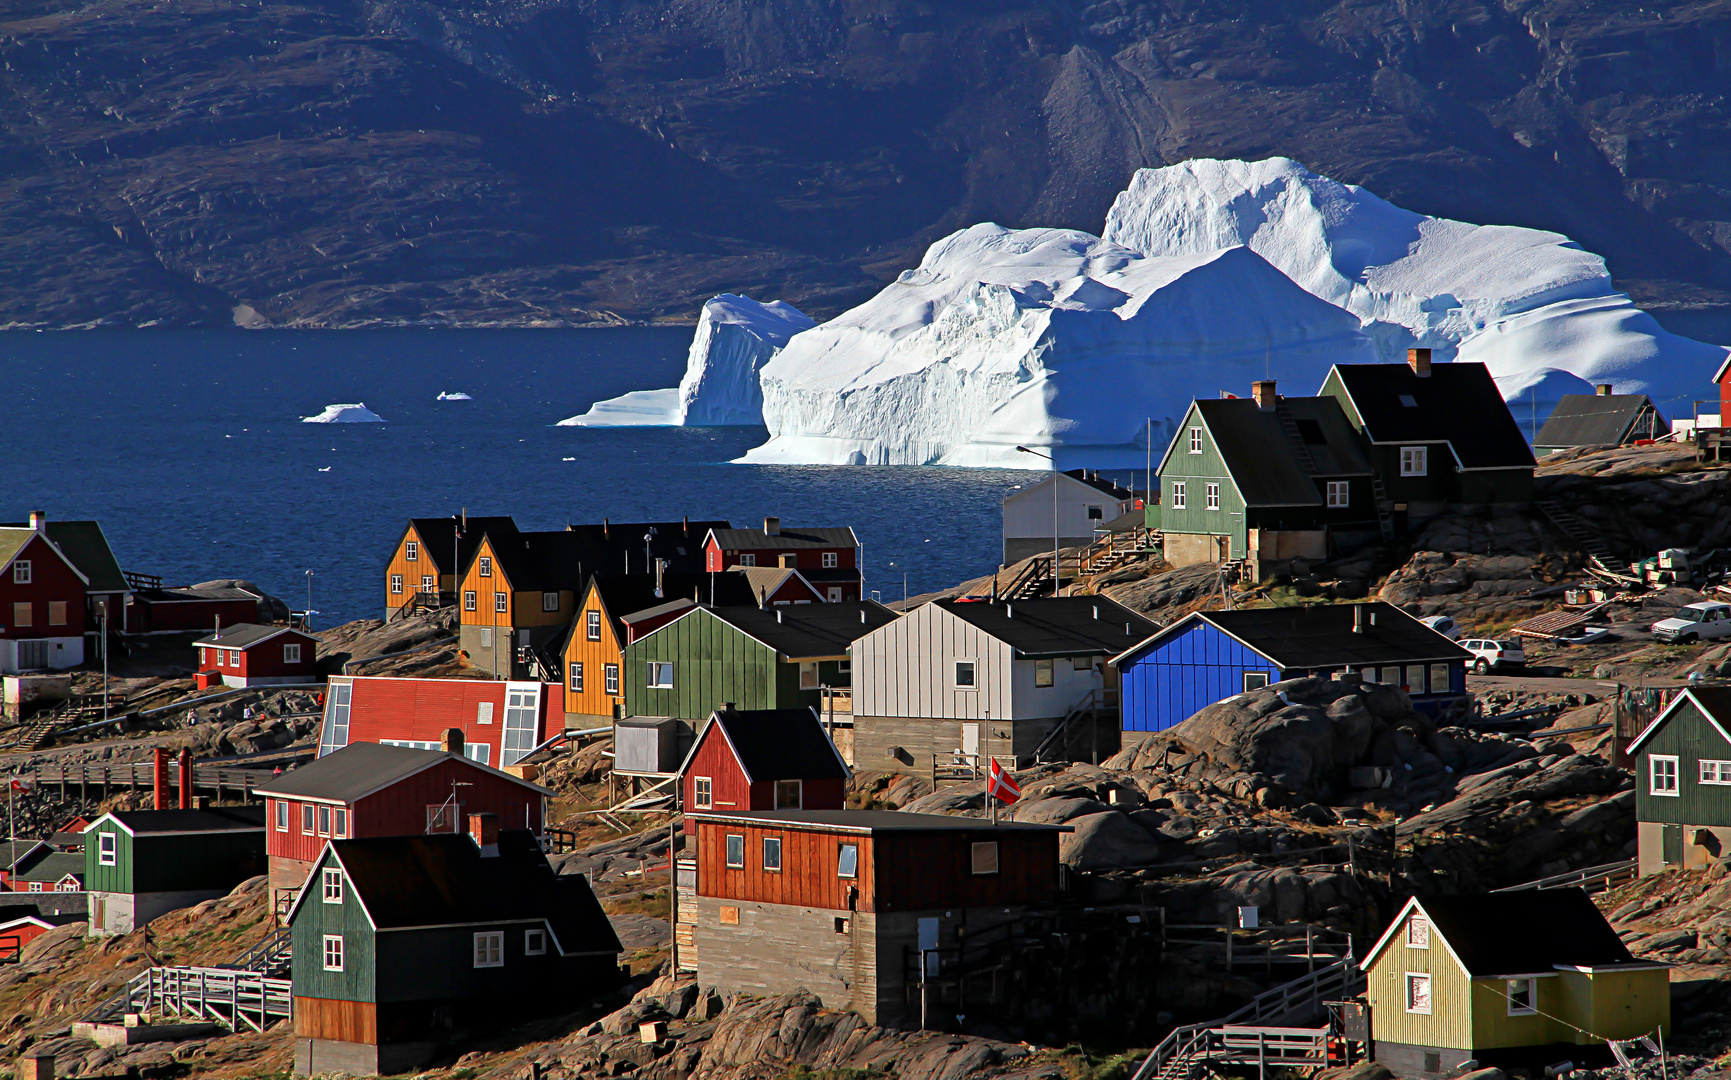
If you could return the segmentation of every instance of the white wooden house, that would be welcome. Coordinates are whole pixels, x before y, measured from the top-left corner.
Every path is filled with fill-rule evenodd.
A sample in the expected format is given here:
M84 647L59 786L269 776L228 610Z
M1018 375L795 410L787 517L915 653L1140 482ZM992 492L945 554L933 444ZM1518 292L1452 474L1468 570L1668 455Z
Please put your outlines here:
M1002 602L935 601L857 639L850 648L855 720L854 764L859 768L925 772L980 768L993 757L1026 763L1062 723L1066 730L1048 746L1046 756L1102 759L1118 749L1115 672L1104 661L1156 629L1151 622L1107 598L1089 596Z
M1135 509L1135 493L1093 473L1080 469L1057 473L1057 536L1062 547L1080 546L1093 542L1097 531ZM1054 548L1054 510L1053 477L1050 473L1039 481L1002 499L1003 521L1003 561L1006 566Z

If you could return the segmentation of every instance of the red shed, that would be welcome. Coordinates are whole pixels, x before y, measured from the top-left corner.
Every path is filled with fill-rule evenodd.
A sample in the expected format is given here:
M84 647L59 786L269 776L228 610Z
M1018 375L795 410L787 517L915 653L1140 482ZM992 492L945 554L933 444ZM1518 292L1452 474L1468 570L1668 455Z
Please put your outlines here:
M680 770L684 807L695 811L840 810L845 804L845 785L851 773L812 709L748 710L728 709L715 712L695 741Z
M35 914L0 922L0 962L18 960L21 948L48 930L72 923L85 921L86 916L80 913L43 915Z
M0 527L0 674L68 668L83 664L87 613L87 579L47 535L45 519L32 513L33 527Z
M207 588L141 588L134 591L128 610L128 630L132 633L196 632L253 623L260 615L260 595L235 587Z
M232 687L287 685L317 682L317 640L305 632L284 626L241 623L221 629L194 642L199 669L220 671L225 685Z
M563 686L558 683L455 679L332 676L329 680L319 751L320 757L352 743L370 742L424 749L439 749L445 730L456 729L462 732L466 756L483 763L509 767L564 728Z
M267 850L272 888L298 888L330 839L459 832L469 813L493 812L503 827L528 829L539 836L543 830L545 799L554 795L550 790L463 756L461 735L453 730L444 750L426 750L357 741L276 778L254 792L267 801Z
M823 599L834 602L862 600L862 584L858 561L858 540L850 527L817 527L783 528L779 518L767 517L762 529L711 528L704 542L705 569L713 573L740 567L775 567L797 570Z

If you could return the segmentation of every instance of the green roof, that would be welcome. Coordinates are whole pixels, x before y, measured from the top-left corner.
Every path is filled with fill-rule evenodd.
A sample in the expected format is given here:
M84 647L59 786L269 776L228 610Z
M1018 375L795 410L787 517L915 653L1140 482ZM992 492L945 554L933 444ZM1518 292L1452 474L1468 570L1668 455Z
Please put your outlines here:
M47 537L88 580L88 592L125 592L130 587L97 521L58 521L50 520L47 525ZM28 538L32 530L27 523L5 523L0 529L7 530L0 542L0 565L9 560ZM6 546L15 534L18 538L16 548ZM10 530L20 530L17 535Z

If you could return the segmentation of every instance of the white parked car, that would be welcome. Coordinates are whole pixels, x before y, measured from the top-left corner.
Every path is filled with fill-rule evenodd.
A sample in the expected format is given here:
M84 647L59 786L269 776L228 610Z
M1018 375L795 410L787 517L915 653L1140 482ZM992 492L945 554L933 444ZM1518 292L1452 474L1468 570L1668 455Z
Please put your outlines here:
M1419 619L1421 623L1450 640L1458 640L1460 635L1460 628L1453 618L1445 615L1437 615Z
M1520 640L1511 638L1499 641L1491 639L1468 639L1459 643L1474 655L1472 670L1482 674L1494 669L1500 670L1525 664L1524 648Z
M1731 636L1731 604L1710 601L1691 604L1680 608L1674 616L1654 623L1651 628L1653 636L1661 642L1687 644L1700 640Z

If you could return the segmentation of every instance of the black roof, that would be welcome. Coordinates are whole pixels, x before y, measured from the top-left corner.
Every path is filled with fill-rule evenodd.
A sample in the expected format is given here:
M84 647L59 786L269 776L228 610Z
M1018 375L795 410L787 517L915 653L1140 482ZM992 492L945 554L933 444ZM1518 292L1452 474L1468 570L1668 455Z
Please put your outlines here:
M713 615L789 658L833 657L844 656L853 641L895 620L899 615L878 603L866 600L802 605L783 605L767 608L737 606L708 609Z
M412 518L410 523L421 540L421 553L430 558L439 574L455 573L467 565L484 537L491 535L500 541L520 531L511 516L468 516L462 536L457 538L458 518L448 517ZM454 546L457 563L454 569L451 564Z
M39 839L19 839L17 840L0 840L0 869L10 869L19 865L29 865L29 859L38 847L49 851L47 843ZM82 842L81 835L78 842Z
M651 557L666 562L666 569L678 574L697 574L703 570L702 542L712 527L728 525L726 521L612 522L596 525L572 525L557 531L520 532L508 537L490 537L493 554L515 589L578 590L592 577L651 576Z
M687 818L760 823L766 825L808 826L871 833L896 831L911 832L931 832L977 830L1006 830L1071 832L1072 826L1009 821L1001 817L996 825L982 818L882 810L782 810L747 812L687 811Z
M653 574L616 575L593 578L589 585L597 589L609 615L617 624L627 617L684 600L696 604L711 604L711 574L698 572L681 573L668 572L662 575L661 597L656 597L656 580ZM719 605L743 605L756 603L756 596L748 581L738 575L727 573L713 574L713 602Z
M1027 656L1116 655L1157 631L1158 624L1101 595L1034 599L1009 602L940 600L933 603Z
M1534 456L1484 363L1458 361L1431 364L1428 376L1419 376L1408 365L1399 363L1335 364L1330 377L1338 377L1365 432L1376 443L1447 442L1463 469L1534 467Z
M513 782L535 791L550 794L549 790L459 754L366 742L354 742L274 778L255 789L255 794L350 803L448 760Z
M584 876L555 874L532 833L526 830L501 830L497 856L484 857L467 833L332 840L330 846L377 930L519 921L545 920L564 955L621 952L621 945Z
M1210 432L1232 479L1249 506L1321 506L1325 502L1315 478L1368 475L1373 471L1357 435L1335 397L1281 398L1273 409L1265 409L1249 398L1195 401L1195 406ZM1289 419L1297 433L1296 437L1286 428ZM1183 453L1175 441L1171 453Z
M304 632L285 626L244 623L236 623L195 640L194 645L209 645L229 648L244 649L282 633L290 633L300 637L312 637Z
M773 535L762 529L737 529L723 527L714 529L713 535L719 547L725 550L780 549L855 548L859 545L851 527L782 527Z
M160 603L262 600L259 594L235 587L168 587L164 588L149 588L134 590L134 599L141 603Z
M1063 470L1064 475L1088 485L1118 500L1131 499L1134 493L1110 479L1102 477L1097 473L1084 469Z
M1654 407L1647 395L1600 395L1576 394L1564 395L1534 439L1534 447L1551 449L1596 445L1620 445L1629 439L1661 436L1669 431L1669 424L1654 412L1654 432L1649 436L1645 423L1640 424L1640 430L1633 430L1645 411Z
M1548 972L1558 965L1595 966L1637 962L1586 893L1578 887L1467 895L1426 900L1421 903L1433 926L1472 976L1494 976Z
M1195 620L1205 621L1264 655L1284 669L1314 669L1345 668L1361 665L1472 659L1468 651L1394 606L1378 600L1359 604L1327 604L1197 612L1177 622L1115 658L1120 662L1171 636ZM1354 632L1355 610L1365 613L1364 632Z
M82 879L85 869L85 857L83 853L55 852L31 862L27 869L20 870L15 876L18 881L57 882L70 875Z
M208 809L119 810L104 815L117 821L135 836L182 833L262 831L265 823L265 807L260 804L235 807L216 807ZM100 823L100 817L91 827Z
M699 742L713 731L725 736L750 781L755 782L791 779L846 779L850 774L813 711L808 708L768 710L717 710Z

